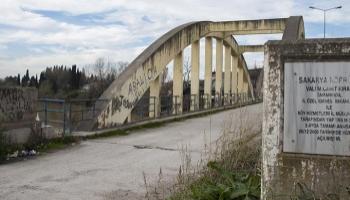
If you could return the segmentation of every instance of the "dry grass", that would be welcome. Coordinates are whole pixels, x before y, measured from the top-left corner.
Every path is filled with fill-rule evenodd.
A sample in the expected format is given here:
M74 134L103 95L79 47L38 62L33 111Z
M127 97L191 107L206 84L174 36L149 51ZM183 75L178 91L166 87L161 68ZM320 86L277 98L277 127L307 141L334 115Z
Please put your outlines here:
M216 184L221 184L227 177L221 175L217 170L213 170L212 165L219 166L220 170L224 172L245 173L260 176L261 156L260 157L261 139L260 141L261 126L256 127L256 123L261 124L261 116L254 116L248 115L245 108L240 108L239 121L235 121L232 115L225 119L223 123L222 135L214 143L210 143L211 139L211 133L206 133L204 150L199 161L195 164L192 159L191 153L187 146L183 146L180 152L181 156L181 164L176 179L173 183L165 182L163 177L162 170L160 170L156 183L150 183L144 174L144 180L146 191L145 199L152 200L169 199L174 200L197 199L202 199L198 195L196 196L195 192L203 193L208 182ZM212 199L209 197L206 199Z

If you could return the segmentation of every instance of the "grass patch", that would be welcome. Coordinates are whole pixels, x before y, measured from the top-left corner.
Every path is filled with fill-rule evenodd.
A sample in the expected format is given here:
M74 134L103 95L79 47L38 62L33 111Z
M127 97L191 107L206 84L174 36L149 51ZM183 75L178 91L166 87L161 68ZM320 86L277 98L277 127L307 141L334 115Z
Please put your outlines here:
M42 152L47 152L55 150L62 149L73 144L79 143L80 142L80 138L77 137L67 136L63 138L49 139L51 140L45 140L39 144L35 147L36 150Z
M93 139L104 138L118 136L125 136L129 134L127 131L128 130L124 130L118 129L120 130L116 130L105 132L100 134L96 134L83 137L85 138L83 139Z

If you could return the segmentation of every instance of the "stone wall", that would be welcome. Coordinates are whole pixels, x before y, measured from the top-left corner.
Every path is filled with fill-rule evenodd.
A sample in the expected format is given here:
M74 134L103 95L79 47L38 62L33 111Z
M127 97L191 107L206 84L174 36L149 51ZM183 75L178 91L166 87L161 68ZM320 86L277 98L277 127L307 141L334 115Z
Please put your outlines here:
M265 44L264 87L264 94L263 141L262 199L269 199L301 199L350 199L350 157L344 156L328 156L304 154L283 153L284 113L284 63L289 60L308 61L318 61L345 60L350 61L350 39L312 39L314 40L288 41L270 41Z
M25 143L30 135L32 126L35 120L36 112L36 107L38 96L37 89L33 88L15 88L17 87L9 88L0 88L0 127L10 139L11 143Z

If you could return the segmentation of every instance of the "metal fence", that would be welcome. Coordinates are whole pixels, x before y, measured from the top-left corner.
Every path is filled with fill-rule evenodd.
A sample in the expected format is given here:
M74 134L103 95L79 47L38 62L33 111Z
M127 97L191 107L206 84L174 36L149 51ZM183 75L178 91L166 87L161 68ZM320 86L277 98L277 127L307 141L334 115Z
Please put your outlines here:
M88 121L94 119L101 110L97 109L95 106L97 101L109 101L105 99L78 99L68 100L58 99L54 99L42 98L44 99L39 99L38 104L39 102L37 113L38 117L39 115L39 119L42 123L42 126L46 127L50 126L61 131L63 136L67 135L76 130L78 123L84 121Z
M198 96L194 95L184 95L181 100L181 96L161 96L158 98L151 96L141 98L140 100L134 108L131 114L131 120L127 123L133 123L153 119L157 117L161 118L164 117L218 108L231 106L248 102L252 100L246 93L241 93L237 94L212 95L204 94ZM43 125L54 127L62 132L63 136L79 130L79 124L82 122L91 120L96 118L102 110L96 108L96 104L99 102L109 102L109 99L73 99L69 100L44 98L39 100L39 103L37 113ZM156 110L158 110L159 115L157 115ZM157 104L160 107L156 108ZM182 106L182 113L180 111Z

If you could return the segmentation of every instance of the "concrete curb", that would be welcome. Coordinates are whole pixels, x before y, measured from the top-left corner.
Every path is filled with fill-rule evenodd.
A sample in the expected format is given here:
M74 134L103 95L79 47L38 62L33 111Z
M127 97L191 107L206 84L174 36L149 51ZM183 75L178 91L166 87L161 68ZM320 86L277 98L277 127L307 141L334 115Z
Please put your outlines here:
M74 137L81 137L96 136L100 135L104 133L121 130L127 130L133 128L141 127L145 125L153 124L158 123L164 123L171 122L179 120L184 120L195 117L198 117L223 111L233 109L239 108L251 105L253 105L263 102L260 100L258 101L250 102L242 104L238 104L220 107L221 108L216 108L208 110L204 110L195 112L191 112L179 115L174 115L166 117L161 118L157 118L143 121L141 121L116 127L106 129L91 131L85 131L73 132L72 135Z

